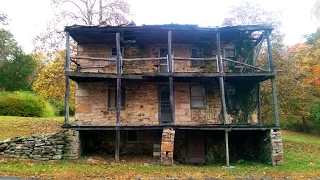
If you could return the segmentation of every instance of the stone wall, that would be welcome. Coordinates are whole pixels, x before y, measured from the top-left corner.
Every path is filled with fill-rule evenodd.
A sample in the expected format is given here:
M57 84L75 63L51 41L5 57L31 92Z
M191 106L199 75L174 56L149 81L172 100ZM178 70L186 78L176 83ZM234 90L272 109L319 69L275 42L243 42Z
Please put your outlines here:
M144 46L127 46L123 47L123 52L122 56L124 59L133 58L154 58L159 57L159 53L160 49L166 49L168 44L149 44ZM98 57L105 58L112 58L112 50L115 46L110 46L99 44L87 44L85 45L78 45L77 51L77 55L80 56ZM123 61L123 73L153 73L158 72L158 68L155 66L159 64L159 61L156 60L152 61ZM82 66L88 66L80 70L82 72L105 73L115 73L116 69L115 64L110 62L104 61L90 61L86 59L76 60ZM187 44L172 44L173 52L173 57L182 57L191 58L191 49L196 47L195 45ZM194 67L191 65L191 61L187 60L182 61L178 60L174 60L174 72L197 72L204 71L199 67ZM208 61L204 64L209 65L216 67L216 61L209 62ZM211 55L206 55L206 57L216 57L216 53L214 48ZM96 67L88 67L91 66L102 66L98 68ZM210 69L216 69L215 67Z
M126 98L125 108L121 110L121 119L120 124L123 125L136 126L157 125L159 124L158 115L158 83L143 83L139 82L133 83L125 82L121 84L125 90L125 100ZM76 90L75 123L77 125L116 125L116 111L113 109L108 109L108 87L115 84L111 84L96 82L98 83L78 83ZM174 85L175 107L175 123L178 125L188 125L211 124L221 124L221 104L219 90L216 86L209 88L213 88L207 93L206 100L206 108L202 109L191 109L190 102L190 83L177 83Z
M19 158L41 160L59 160L64 158L67 159L75 159L79 158L79 137L77 131L67 130L62 129L56 133L47 135L32 136L26 137L17 137L10 139L5 140L0 142L0 156L14 158Z

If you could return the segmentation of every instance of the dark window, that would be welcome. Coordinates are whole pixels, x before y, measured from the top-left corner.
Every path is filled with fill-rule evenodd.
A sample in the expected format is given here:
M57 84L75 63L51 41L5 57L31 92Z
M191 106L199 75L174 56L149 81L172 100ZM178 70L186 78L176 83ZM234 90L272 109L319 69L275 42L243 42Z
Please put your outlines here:
M198 85L196 86L191 86L191 108L205 108L205 103L206 105L205 98L205 88L202 86Z
M191 58L203 58L203 53L202 49L192 49L191 52L192 50L191 54ZM202 60L192 60L191 63L192 66L195 67L199 67L204 65L204 61Z
M116 91L116 86L109 86L108 91L108 109L112 110L115 109L116 109L116 98L117 92L116 94L117 89ZM125 92L126 92L124 88L121 88L121 109L125 109Z
M138 131L134 130L129 130L127 133L127 141L130 142L138 142Z

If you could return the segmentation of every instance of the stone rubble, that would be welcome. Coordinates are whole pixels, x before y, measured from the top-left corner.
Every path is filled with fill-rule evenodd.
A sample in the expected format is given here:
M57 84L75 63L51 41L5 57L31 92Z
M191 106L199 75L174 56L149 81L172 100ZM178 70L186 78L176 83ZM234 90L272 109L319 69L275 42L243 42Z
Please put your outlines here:
M32 136L26 137L17 137L10 139L5 140L0 142L0 157L17 158L40 160L46 161L47 160L59 160L64 158L67 159L77 159L79 156L79 133L76 131L61 129L57 133L45 135Z

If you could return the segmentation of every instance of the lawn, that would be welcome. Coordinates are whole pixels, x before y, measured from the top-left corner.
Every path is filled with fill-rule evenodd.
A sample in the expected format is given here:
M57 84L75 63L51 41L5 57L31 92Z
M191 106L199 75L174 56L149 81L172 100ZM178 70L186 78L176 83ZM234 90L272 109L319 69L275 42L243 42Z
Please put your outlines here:
M284 152L285 160L285 165L276 167L268 165L248 162L236 163L231 163L235 168L225 168L220 165L212 166L200 166L178 165L170 167L166 167L150 163L133 163L123 161L120 163L116 163L108 161L88 161L88 159L83 159L76 161L57 161L41 162L18 159L8 159L0 158L0 176L8 176L31 177L43 178L66 179L99 179L106 177L120 179L140 178L144 179L175 178L222 178L226 179L241 178L260 178L264 177L271 178L286 178L301 179L320 178L320 137L311 135L286 131L283 131ZM6 117L0 117L1 126L0 127L0 139L17 136L24 135L49 133L53 132L59 128L63 122L63 118L28 118Z

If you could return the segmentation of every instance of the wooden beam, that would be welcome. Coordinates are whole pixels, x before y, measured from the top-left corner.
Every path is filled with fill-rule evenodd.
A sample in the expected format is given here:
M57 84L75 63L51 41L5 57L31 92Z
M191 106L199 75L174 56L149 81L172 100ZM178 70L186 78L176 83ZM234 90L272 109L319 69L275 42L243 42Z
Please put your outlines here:
M115 152L115 160L117 163L120 162L119 156L120 146L120 131L117 127L116 132L116 137Z
M273 62L272 51L272 46L270 37L270 33L269 30L267 30L265 31L266 35L268 50L268 59L269 71L274 72Z
M117 96L116 103L116 123L118 127L120 124L121 116L120 118L121 108L121 78L117 78L117 94L116 98Z
M222 115L224 124L228 124L227 112L226 109L225 94L225 90L224 81L223 77L219 77L220 90L220 94L222 106ZM217 50L218 62L218 66L219 74L223 74L223 67L221 55L220 33L217 33L216 40L217 38Z
M274 112L274 116L275 126L278 127L280 126L279 118L278 105L277 99L276 86L275 78L273 78L275 77L271 78L272 90L273 106Z
M69 99L70 89L69 78L66 73L70 71L70 43L70 35L68 31L66 33L66 57L65 74L65 81L66 85L65 94L65 125L69 125L70 124L69 117L69 105L70 97Z
M155 58L138 58L126 59L122 59L122 61L148 61L161 60L165 60L168 58L164 57L159 57Z
M168 63L169 69L168 67L168 72L173 72L174 70L173 71L173 66L172 51L172 33L170 29L168 32Z
M264 69L259 67L255 66L240 62L236 61L226 58L221 58L225 61L226 61L241 65L249 67L255 69L263 71L268 71Z
M262 118L261 105L262 107L261 96L261 86L260 82L258 83L257 84L258 87L257 92L258 107L258 121L260 126L261 126L263 125Z
M225 130L225 141L226 155L226 166L229 167L230 166L229 159L229 143L228 134L228 130Z
M180 57L173 57L174 60L178 60L182 61L186 60L186 61L190 60L194 60L197 61L195 60L208 61L217 60L217 58L194 58Z
M95 57L81 56L73 56L70 58L75 59L82 59L94 61L114 61L115 63L116 59L110 58L101 58Z
M221 53L221 46L220 37L220 33L217 33L216 37L217 47L217 56L219 73L223 73L223 67Z
M116 46L117 52L116 61L116 65L117 71L116 71L118 75L122 73L122 68L121 55L120 40L120 33L116 33Z
M169 83L170 99L170 104L172 120L172 124L175 124L175 111L174 96L173 77L169 77Z

